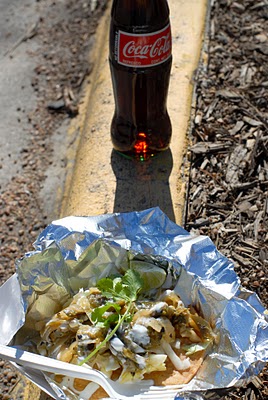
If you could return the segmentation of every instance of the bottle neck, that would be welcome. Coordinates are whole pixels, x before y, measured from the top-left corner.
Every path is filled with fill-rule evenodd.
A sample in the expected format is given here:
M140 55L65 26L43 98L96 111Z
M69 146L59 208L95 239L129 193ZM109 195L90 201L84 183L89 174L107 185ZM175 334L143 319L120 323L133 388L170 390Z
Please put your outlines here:
M112 15L113 22L120 27L121 26L128 27L128 31L133 33L144 30L144 32L152 32L160 29L168 24L169 18L169 9L168 5L167 0L114 0L111 13Z

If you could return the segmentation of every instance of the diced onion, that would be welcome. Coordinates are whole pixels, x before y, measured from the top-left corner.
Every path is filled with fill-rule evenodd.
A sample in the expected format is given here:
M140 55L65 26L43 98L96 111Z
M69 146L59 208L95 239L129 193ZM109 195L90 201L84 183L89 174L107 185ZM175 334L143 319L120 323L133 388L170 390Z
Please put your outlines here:
M189 358L182 360L180 358L174 351L170 345L166 341L162 340L161 343L163 349L176 369L180 371L181 370L187 370L190 366L190 362Z

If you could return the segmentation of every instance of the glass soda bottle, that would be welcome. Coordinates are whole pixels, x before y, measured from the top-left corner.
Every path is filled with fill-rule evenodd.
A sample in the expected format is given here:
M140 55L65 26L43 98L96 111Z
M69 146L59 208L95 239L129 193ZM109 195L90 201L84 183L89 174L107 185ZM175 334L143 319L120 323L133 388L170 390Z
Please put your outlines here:
M115 110L111 125L111 137L114 149L128 157L145 160L168 148L170 143L172 128L167 109L167 100L172 60L172 43L168 4L166 0L113 0L111 15L109 47L109 58L115 104Z

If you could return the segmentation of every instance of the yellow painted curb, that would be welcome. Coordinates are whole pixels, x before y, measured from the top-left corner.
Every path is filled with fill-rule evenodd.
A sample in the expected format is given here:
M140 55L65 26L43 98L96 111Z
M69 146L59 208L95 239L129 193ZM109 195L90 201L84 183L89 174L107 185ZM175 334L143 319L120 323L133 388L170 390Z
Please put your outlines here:
M96 63L92 79L92 83L89 88L87 111L81 133L81 138L71 179L68 178L61 212L61 216L74 215L94 215L113 212L124 212L144 209L158 205L169 217L178 223L182 223L184 208L186 179L184 179L186 164L183 160L187 146L187 136L191 114L193 91L193 78L199 62L203 40L207 9L207 0L169 0L173 42L173 62L168 102L168 108L172 123L173 132L170 150L162 155L147 162L142 163L126 159L113 152L110 137L110 122L113 115L114 105L108 58L108 33L110 8L108 9L100 27L102 34L102 39L99 50L100 56Z
M114 212L124 212L144 209L158 205L170 218L179 224L182 224L185 204L185 194L188 176L186 155L193 102L194 78L200 59L204 36L208 6L208 0L169 0L173 42L173 60L168 101L168 107L173 129L170 151L165 152L160 156L147 162L141 163L125 159L112 151L112 145L110 139L110 122L113 116L114 106L108 59L108 34L110 11L110 6L100 22L96 38L94 59L95 63L90 83L85 87L83 101L79 108L79 115L71 124L68 134L74 140L67 156L66 180L61 209L61 217L69 215L95 215ZM37 399L42 400L51 399L27 381L23 400Z

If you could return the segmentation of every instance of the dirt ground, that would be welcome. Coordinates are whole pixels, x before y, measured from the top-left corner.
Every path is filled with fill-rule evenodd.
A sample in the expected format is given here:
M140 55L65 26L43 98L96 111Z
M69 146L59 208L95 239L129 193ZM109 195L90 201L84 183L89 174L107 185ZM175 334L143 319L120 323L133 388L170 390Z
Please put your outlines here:
M185 220L185 228L210 236L222 253L234 261L236 270L244 286L257 293L268 308L267 278L268 274L268 199L267 195L268 173L268 99L267 95L268 79L268 4L266 0L216 0L212 2L205 49L208 57L206 63L201 65L196 77L196 107L194 111L188 155L191 165ZM31 248L37 235L50 221L53 211L48 215L41 190L58 147L51 140L54 130L65 124L78 112L77 104L81 99L83 82L90 77L91 65L88 56L98 19L105 6L105 0L92 3L79 0L67 0L63 2L51 2L46 14L40 20L31 35L38 37L39 46L33 55L38 61L31 82L38 100L35 108L28 113L30 139L21 152L22 171L1 189L0 198L1 243L0 262L0 284L13 274L15 267L14 261ZM222 400L264 400L268 398L268 373L265 369L254 381L244 388L219 395ZM19 400L19 396L13 397L19 376L8 364L0 360L0 400ZM60 17L64 7L65 19ZM96 8L91 9L90 5L95 4Z

